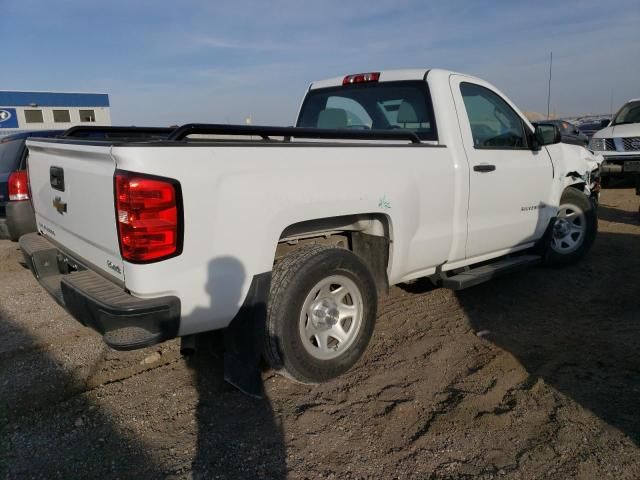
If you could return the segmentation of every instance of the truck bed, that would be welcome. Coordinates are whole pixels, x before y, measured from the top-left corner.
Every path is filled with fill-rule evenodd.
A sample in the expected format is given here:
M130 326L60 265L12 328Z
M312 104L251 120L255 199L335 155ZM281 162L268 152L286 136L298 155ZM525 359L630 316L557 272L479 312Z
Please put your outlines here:
M393 245L389 280L393 283L426 273L418 266L439 264L446 261L453 240L455 163L446 146L422 142L412 132L305 129L301 128L188 124L178 128L164 139L109 138L80 140L76 138L30 140L31 174L39 233L72 251L79 259L125 287L132 294L142 299L171 294L181 299L181 335L226 326L239 309L254 277L271 270L276 248L285 231L311 219L338 218L350 219L361 214L373 215L392 227L403 241ZM114 176L119 170L172 179L181 185L184 244L180 255L157 263L134 265L122 260L119 249L114 204ZM62 167L69 189L63 193L50 186L51 167ZM66 211L58 213L62 203Z

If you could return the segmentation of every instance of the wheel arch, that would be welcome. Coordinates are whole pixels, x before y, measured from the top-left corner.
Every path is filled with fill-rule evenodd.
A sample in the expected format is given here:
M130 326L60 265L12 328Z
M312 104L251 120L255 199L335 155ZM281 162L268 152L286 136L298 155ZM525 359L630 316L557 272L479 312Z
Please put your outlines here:
M378 212L364 213L311 219L291 224L281 231L275 253L275 261L303 245L314 244L322 244L333 245L350 250L364 260L372 271L378 290L386 293L389 287L388 274L391 259L392 237L392 224L389 216Z

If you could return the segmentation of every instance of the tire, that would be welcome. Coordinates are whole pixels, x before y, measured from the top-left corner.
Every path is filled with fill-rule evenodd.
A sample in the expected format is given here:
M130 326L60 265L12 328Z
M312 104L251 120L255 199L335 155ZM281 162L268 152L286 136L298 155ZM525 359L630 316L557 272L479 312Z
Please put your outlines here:
M550 233L547 254L547 263L552 266L563 266L575 263L589 251L596 237L598 224L596 211L590 199L582 192L569 186L562 194L557 218Z
M329 380L346 372L357 362L366 349L373 333L377 312L377 293L375 281L369 268L360 257L345 249L320 245L308 245L290 253L274 266L267 313L267 329L265 343L265 357L270 366L279 373L296 381L313 384Z

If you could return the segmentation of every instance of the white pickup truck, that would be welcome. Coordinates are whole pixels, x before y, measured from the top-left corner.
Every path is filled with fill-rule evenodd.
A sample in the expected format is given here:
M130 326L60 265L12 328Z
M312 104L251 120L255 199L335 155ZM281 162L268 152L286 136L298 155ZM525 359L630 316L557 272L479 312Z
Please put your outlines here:
M300 110L296 128L192 124L177 128L166 139L128 140L29 139L29 176L39 232L21 237L20 244L26 260L41 284L80 322L97 330L114 349L131 349L211 330L226 329L230 334L227 377L242 384L242 368L262 354L274 369L298 381L312 383L330 379L348 370L362 355L374 330L378 295L392 285L427 276L444 288L463 289L508 271L542 262L553 265L571 264L585 254L596 236L597 158L582 146L562 144L556 126L541 124L534 129L521 112L495 87L477 78L445 70L375 71L311 83Z
M612 177L638 177L640 173L640 97L626 102L613 117L609 125L595 133L589 142L589 149L602 155L604 160L599 168L604 181Z

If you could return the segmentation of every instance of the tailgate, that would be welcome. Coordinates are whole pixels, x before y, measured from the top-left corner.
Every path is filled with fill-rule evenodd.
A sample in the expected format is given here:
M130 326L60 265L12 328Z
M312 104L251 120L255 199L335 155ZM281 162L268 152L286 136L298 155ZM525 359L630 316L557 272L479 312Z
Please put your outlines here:
M115 216L114 197L114 183L115 161L111 155L111 145L85 145L48 141L29 140L27 144L29 149L29 174L32 198L39 232L54 241L78 259L120 281L124 281L122 260L120 255Z

